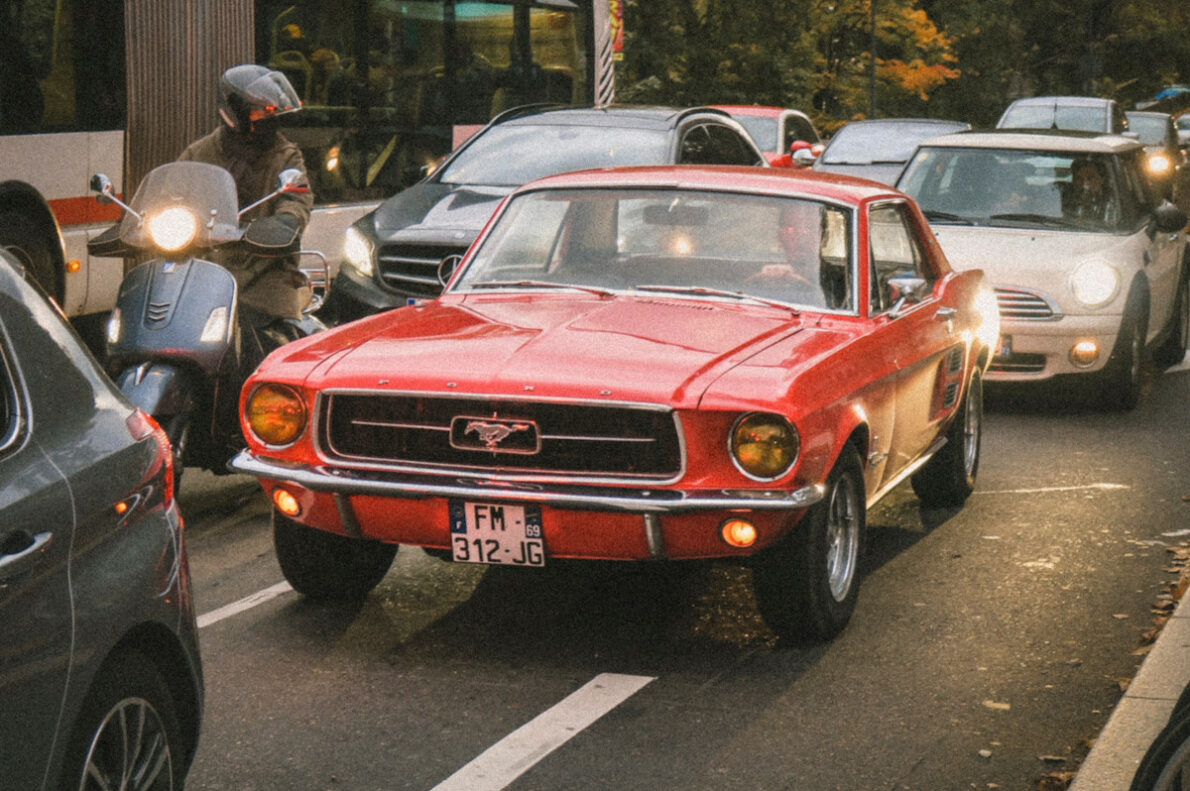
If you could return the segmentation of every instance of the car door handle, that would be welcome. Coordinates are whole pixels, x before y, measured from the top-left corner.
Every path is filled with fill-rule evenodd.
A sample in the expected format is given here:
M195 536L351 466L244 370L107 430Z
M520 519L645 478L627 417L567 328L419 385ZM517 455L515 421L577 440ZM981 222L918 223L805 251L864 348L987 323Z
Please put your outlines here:
M934 316L935 320L942 321L952 321L957 314L957 309L950 307L939 307Z
M0 582L20 576L44 557L46 551L52 542L53 536L52 532L46 531L30 536L22 531L10 535L4 542L4 546L13 546L15 551L7 552L0 548Z

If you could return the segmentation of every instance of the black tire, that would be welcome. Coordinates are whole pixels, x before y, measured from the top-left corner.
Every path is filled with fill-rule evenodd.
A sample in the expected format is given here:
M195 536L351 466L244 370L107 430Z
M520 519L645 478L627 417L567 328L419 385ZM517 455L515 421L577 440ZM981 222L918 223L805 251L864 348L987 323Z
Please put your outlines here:
M1139 310L1129 307L1121 324L1115 347L1102 373L1101 388L1101 402L1105 408L1118 411L1129 411L1135 408L1139 402L1141 383L1141 368L1143 357L1144 329Z
M61 283L56 269L53 245L46 235L37 231L36 226L28 217L16 211L0 211L0 247L6 248L29 272L44 290L56 301L61 302L63 296Z
M854 612L860 586L859 565L866 519L864 485L860 457L853 447L847 446L827 479L824 499L810 508L796 527L782 542L757 556L753 569L753 583L760 613L771 629L781 638L798 642L829 640L843 630Z
M1184 359L1187 347L1190 343L1190 283L1183 274L1179 280L1179 284L1174 306L1169 335L1154 352L1154 361L1164 369L1178 364Z
M1182 791L1186 777L1190 777L1190 709L1175 709L1174 715L1151 745L1143 758L1130 786L1130 791Z
M63 791L89 791L102 788L118 788L130 791L169 791L183 788L186 761L173 701L157 667L139 652L128 650L115 654L105 662L85 701L69 742L59 789Z
M349 538L305 526L288 519L274 510L273 515L274 542L277 558L284 576L294 589L311 599L321 601L352 601L364 598L387 575L399 546L368 539Z
M912 488L925 507L960 507L973 491L978 470L981 445L983 406L983 393L981 373L977 368L972 373L961 404L946 436L946 443L911 479Z
M180 486L184 470L185 454L188 442L191 422L189 414L180 414L158 421L164 428L170 443L173 460L174 492L176 497L180 490Z

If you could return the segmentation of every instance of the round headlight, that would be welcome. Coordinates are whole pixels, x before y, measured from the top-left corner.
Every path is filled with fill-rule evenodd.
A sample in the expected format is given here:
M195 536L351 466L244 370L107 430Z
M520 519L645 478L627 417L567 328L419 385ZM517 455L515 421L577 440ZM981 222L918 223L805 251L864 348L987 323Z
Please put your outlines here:
M155 215L148 220L148 230L153 243L160 248L167 251L174 251L182 249L191 243L195 237L198 229L197 221L193 213L183 207L172 207Z
M1079 265L1072 274L1070 280L1070 288L1076 299L1087 307L1100 307L1108 303L1116 295L1119 285L1119 275L1116 269L1105 262L1098 260L1091 260Z
M343 250L344 262L349 264L366 277L372 277L374 270L372 255L372 246L361 231L353 227L349 227L346 231Z
M1167 172L1171 166L1171 161L1165 154L1154 154L1148 157L1147 166L1150 172L1158 174Z
M788 472L796 460L799 452L799 439L797 431L790 422L780 415L759 413L742 416L736 423L731 432L731 455L740 470L747 475L756 479L771 480Z
M255 388L245 403L244 417L253 435L265 444L276 446L288 445L296 440L303 432L307 419L306 405L297 391L287 386L275 384L264 384Z

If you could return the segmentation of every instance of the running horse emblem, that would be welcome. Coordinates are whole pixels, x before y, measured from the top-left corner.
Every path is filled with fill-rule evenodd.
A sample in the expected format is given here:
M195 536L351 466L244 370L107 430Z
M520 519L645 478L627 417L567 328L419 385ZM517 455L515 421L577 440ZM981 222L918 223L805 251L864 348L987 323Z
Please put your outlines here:
M495 452L499 450L500 443L513 433L527 431L532 427L530 423L516 422L495 422L476 420L468 421L463 434L475 433L488 451Z

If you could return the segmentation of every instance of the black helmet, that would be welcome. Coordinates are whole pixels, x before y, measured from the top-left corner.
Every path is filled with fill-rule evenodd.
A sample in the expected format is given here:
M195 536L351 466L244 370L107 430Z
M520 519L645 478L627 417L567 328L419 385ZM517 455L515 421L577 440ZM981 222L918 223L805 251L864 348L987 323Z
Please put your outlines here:
M221 77L218 110L224 122L235 132L244 133L252 131L257 122L279 115L300 110L302 103L286 76L280 72L255 64L246 64L228 68Z

